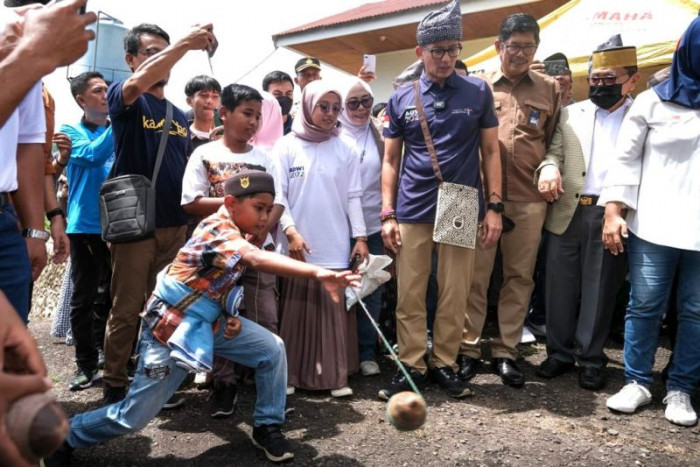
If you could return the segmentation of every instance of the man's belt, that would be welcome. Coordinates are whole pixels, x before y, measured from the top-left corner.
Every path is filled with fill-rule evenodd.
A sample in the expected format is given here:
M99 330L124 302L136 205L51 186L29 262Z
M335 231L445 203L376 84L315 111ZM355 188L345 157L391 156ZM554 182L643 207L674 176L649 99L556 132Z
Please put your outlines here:
M595 195L591 195L589 196L585 195L581 195L579 198L579 204L583 206L597 205L598 200L599 196Z
M0 192L0 206L8 205L11 204L11 198L9 193L7 192Z

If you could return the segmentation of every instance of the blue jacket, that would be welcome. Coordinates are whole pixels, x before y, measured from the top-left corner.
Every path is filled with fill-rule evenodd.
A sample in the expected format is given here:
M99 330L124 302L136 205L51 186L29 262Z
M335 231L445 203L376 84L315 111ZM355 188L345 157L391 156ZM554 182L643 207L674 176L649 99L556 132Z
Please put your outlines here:
M75 125L63 125L60 130L70 138L72 143L72 154L66 169L69 191L68 196L67 233L72 234L101 234L101 228L99 206L99 191L102 184L109 174L114 161L114 146L111 126L93 126L83 120Z

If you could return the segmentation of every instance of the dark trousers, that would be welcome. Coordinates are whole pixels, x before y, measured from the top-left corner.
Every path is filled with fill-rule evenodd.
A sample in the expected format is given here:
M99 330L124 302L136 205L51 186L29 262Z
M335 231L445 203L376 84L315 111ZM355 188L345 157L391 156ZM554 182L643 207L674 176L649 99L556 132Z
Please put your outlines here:
M110 254L106 244L101 238L99 234L69 234L71 249L71 273L73 284L73 293L71 297L71 303L70 319L75 345L77 367L95 370L97 366L98 353L97 349L102 348L106 323L111 306L108 290L111 279L111 265Z
M561 235L549 234L547 250L546 277L546 305L547 351L549 356L564 361L577 362L582 366L605 367L607 360L603 349L609 332L611 319L617 293L625 278L626 254L614 256L602 247L601 224L605 208L596 206L578 206L566 231Z
M31 275L31 268L26 243L18 228L18 219L13 208L10 204L2 204L0 208L0 288L24 322L28 322Z

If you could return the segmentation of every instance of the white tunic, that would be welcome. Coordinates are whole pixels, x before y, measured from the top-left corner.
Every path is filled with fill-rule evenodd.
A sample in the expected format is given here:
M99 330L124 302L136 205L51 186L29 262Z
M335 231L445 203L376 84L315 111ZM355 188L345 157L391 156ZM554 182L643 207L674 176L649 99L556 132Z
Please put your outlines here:
M336 136L322 143L314 143L303 140L290 133L279 140L273 151L278 163L280 184L289 210L282 215L281 226L285 230L293 224L312 252L306 254L307 261L323 267L336 269L348 267L350 252L349 238L367 234L361 210L362 183L358 155L345 138ZM359 215L354 215L353 202L357 205Z
M622 202L630 208L627 220L629 230L639 237L651 243L687 250L700 251L700 111L661 101L652 88L640 94L631 107L622 125L618 139L616 160L610 165L598 205L613 201Z

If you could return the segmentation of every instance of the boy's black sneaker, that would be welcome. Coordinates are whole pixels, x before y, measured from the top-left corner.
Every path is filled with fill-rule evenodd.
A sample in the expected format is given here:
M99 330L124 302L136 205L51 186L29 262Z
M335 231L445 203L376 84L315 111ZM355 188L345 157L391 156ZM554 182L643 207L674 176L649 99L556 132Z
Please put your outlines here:
M429 370L430 379L441 386L446 391L449 396L456 398L462 398L472 395L473 393L466 382L461 380L450 367L434 367Z
M71 463L72 454L74 450L68 443L64 441L62 445L51 455L43 460L43 465L46 467L70 467Z
M100 379L100 375L98 370L94 369L78 368L72 380L69 385L69 390L76 391L86 389L92 386L93 382Z
M113 387L106 383L103 383L103 405L110 405L118 402L122 400L126 397L127 387Z
M399 370L392 380L390 386L385 389L381 389L378 394L379 398L387 401L394 395L400 392L407 391L414 392L403 372ZM405 367L414 383L420 391L426 383L426 375L422 374L416 369L407 366Z
M267 458L273 462L281 462L293 459L294 455L291 444L282 433L279 425L272 424L270 425L263 425L253 428L252 442L255 447L264 451Z
M237 392L237 388L235 384L223 383L218 383L214 385L212 393L212 406L211 417L216 419L229 417L234 413L237 403L238 396Z

